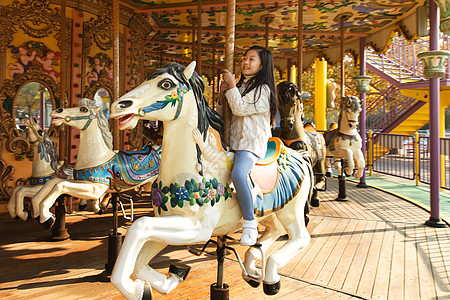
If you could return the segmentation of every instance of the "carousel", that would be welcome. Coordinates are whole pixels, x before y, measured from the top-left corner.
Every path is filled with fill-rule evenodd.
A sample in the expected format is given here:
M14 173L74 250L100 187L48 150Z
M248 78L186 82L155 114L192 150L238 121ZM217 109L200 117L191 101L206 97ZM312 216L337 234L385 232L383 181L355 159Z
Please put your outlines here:
M440 50L438 24L444 33L448 33L449 3L443 1L393 1L387 0L333 1L229 1L72 0L6 0L1 3L0 88L0 216L4 216L5 234L13 227L33 226L32 232L40 237L32 241L33 252L43 249L40 258L53 247L38 245L48 239L69 246L73 242L81 249L93 249L78 242L103 235L102 253L95 255L106 264L101 276L93 273L85 281L95 286L83 287L82 298L164 299L188 286L206 288L208 294L192 298L228 299L238 279L258 297L281 294L288 297L282 283L288 267L295 269L302 254L312 246L312 212L321 208L321 200L331 198L326 173L332 162L338 173L338 201L347 206L346 176L359 180L359 188L365 188L366 146L366 99L371 77L366 74L366 50L379 54L388 51L395 35L400 35L410 42L429 33L430 48L420 54L430 91L431 144L439 144L439 79L450 52ZM254 190L254 205L261 235L256 244L249 247L240 246L235 237L242 225L242 215L231 178L234 154L229 148L231 111L225 101L220 115L216 110L222 96L219 91L223 69L239 75L241 58L252 45L259 45L271 50L274 60L279 107L279 128L274 128L266 156L258 161L251 174ZM327 112L333 101L327 74L328 66L340 65L339 118L337 129L328 129ZM189 281L192 258L180 253L182 249L199 258L214 251L212 273L218 276L209 282ZM433 227L445 227L439 216L439 181L439 163L431 163L431 214L426 224ZM359 73L348 88L345 61L350 58L359 66ZM314 124L305 124L305 103L314 103ZM314 69L314 91L304 90L305 74ZM231 255L235 267L230 278L224 266ZM96 296L95 283L108 285L108 291ZM89 224L83 229L76 225L81 216L88 216ZM365 294L344 290L343 295L365 299ZM0 287L0 296L20 299L20 291L4 294ZM68 289L57 297L77 298ZM175 249L176 258L160 259ZM433 147L434 158L440 157L439 147ZM327 284L312 283L322 288L325 296ZM333 287L336 297L343 291ZM13 281L22 280L17 272ZM286 290L296 291L291 283ZM5 290L14 289L9 282ZM7 243L19 242L10 238Z

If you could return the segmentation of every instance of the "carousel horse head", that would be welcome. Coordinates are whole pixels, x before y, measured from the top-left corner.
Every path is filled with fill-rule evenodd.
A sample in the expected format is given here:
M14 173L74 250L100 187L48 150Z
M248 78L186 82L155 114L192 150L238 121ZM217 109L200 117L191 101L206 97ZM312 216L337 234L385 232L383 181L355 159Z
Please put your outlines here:
M71 108L59 108L53 111L50 115L52 118L52 124L59 126L64 124L79 130L85 131L96 126L101 130L105 142L112 150L112 135L109 130L108 121L101 110L102 106L97 104L95 100L92 100L85 98L78 100L78 106Z
M184 118L191 118L193 121L192 115L187 115L188 107L192 107L195 102L198 114L198 127L200 132L204 132L208 123L213 123L217 127L223 127L223 122L218 114L208 107L208 103L203 95L204 89L204 83L202 77L194 71L196 63L193 60L187 67L174 63L168 63L163 67L155 70L146 81L114 102L111 108L111 118L119 118L119 129L134 128L139 120L139 119L156 120L167 122L175 121Z
M36 121L36 119L32 118L31 117L30 121L24 120L25 125L28 129L28 141L32 144L43 140L45 132L43 131L41 127Z
M302 124L304 119L302 96L296 84L286 81L285 81L278 84L277 86L279 109L281 119L280 123L281 127L287 126L292 131L295 121L295 115L300 114Z
M174 63L168 63L163 67L155 70L149 77L149 78L136 88L122 96L111 105L111 112L110 117L119 119L119 129L121 130L135 127L137 123L140 119L155 121L155 120L162 121L164 124L173 123L185 124L185 127L189 126L197 127L205 140L209 127L211 127L221 134L225 124L219 114L209 107L207 100L203 94L204 90L204 83L202 78L198 73L194 71L196 63L194 60L187 67ZM197 148L197 157L200 163L200 152Z
M31 144L37 144L37 154L35 159L43 160L48 163L50 163L51 168L56 172L58 169L58 158L56 148L49 136L41 127L34 118L31 118L30 121L24 121L24 122L28 129L28 139Z
M352 96L346 96L342 98L340 106L339 124L339 128L342 129L348 128L349 129L356 129L358 125L358 118L361 111L361 104L359 98Z

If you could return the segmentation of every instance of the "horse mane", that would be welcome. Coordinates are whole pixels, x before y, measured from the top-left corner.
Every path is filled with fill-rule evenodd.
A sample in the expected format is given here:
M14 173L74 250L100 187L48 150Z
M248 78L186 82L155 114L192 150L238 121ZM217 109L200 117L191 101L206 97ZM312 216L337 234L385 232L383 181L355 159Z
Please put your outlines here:
M58 156L56 148L53 142L45 131L43 131L43 139L41 142L46 152L49 156L50 160L50 165L52 169L56 172L58 171Z
M97 119L97 124L102 134L103 139L107 147L111 150L113 150L113 137L109 129L109 126L108 121L106 117L100 109L97 114L98 118ZM78 107L85 106L86 106L90 109L94 109L99 107L95 100L87 99L89 98L83 98L78 101Z
M341 100L340 107L340 111L338 121L338 128L342 119L342 112L345 106L346 108L348 100L352 100L351 101L350 107L352 112L356 112L361 110L361 105L359 100L360 99L355 96L344 96Z
M193 90L196 101L198 113L198 123L197 128L202 133L204 142L206 140L208 129L210 126L220 134L222 146L225 150L223 139L224 122L221 116L209 106L204 94L204 85L203 78L195 71L189 80L187 80L183 72L186 68L176 63L168 63L161 68L156 69L150 76L149 79L152 79L163 74L168 73L184 84L188 86ZM201 151L197 144L197 160L201 165Z

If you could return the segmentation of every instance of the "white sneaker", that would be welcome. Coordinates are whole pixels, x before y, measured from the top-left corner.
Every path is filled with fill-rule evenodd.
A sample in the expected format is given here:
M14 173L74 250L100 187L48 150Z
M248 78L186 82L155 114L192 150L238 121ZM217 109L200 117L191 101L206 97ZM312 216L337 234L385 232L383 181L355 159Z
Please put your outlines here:
M253 220L243 220L243 229L242 236L240 242L241 245L246 246L251 246L257 243L258 231L257 227L258 223L256 219Z

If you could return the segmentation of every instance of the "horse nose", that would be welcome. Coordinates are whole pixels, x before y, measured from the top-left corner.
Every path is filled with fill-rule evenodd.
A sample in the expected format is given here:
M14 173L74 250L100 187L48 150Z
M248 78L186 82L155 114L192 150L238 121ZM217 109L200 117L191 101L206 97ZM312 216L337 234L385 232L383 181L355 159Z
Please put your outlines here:
M132 106L133 102L134 101L128 100L123 100L119 102L117 106L119 110L120 109L124 109L129 107Z
M58 108L57 110L56 108L56 113L62 113L63 111L63 109L62 108Z

